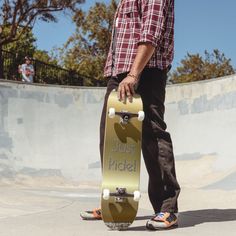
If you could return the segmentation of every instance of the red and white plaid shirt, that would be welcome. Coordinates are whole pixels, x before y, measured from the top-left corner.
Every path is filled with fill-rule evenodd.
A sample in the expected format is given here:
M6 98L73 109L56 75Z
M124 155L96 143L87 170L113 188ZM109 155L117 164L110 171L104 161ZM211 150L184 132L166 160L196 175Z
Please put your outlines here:
M147 42L152 44L156 49L152 57L146 66L147 68L156 67L160 69L166 69L171 63L173 59L174 49L174 0L121 0L118 7L115 17L112 36L113 42L111 43L104 71L104 77L114 76L125 72L129 72L136 56L139 43L143 43ZM112 71L112 49L114 47L114 63L113 74Z

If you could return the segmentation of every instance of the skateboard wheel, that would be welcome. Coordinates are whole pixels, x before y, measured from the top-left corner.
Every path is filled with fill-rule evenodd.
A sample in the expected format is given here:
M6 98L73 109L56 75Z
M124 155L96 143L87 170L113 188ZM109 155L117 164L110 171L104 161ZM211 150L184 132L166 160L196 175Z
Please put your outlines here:
M110 196L110 193L109 189L104 189L103 192L103 198L104 200L108 200Z
M145 117L145 115L144 111L139 111L138 114L138 119L139 121L143 121Z
M140 191L134 191L134 201L138 202L141 198L141 194Z
M114 118L115 116L115 108L109 108L108 116L111 118Z

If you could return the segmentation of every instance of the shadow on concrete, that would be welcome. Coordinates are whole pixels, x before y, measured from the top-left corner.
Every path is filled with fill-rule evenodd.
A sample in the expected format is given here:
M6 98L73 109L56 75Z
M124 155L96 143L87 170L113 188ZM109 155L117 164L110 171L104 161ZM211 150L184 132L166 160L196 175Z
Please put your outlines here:
M145 215L143 216L137 216L135 219L135 221L143 221L145 222L144 225L140 226L132 226L132 225L125 231L147 231L145 224L147 220L151 218L153 216L151 215Z
M205 210L201 210L191 211L181 212L179 215L179 228L192 227L199 224L210 222L221 222L232 221L236 221L236 209L207 209Z
M205 223L215 222L219 222L236 221L236 209L208 209L204 210L188 211L179 213L179 224L178 228L194 227L194 226ZM135 227L130 226L127 230L128 231L147 231L146 227L145 226L145 221L143 226L133 226ZM151 218L151 215L148 215L144 216L139 216L134 220L147 220Z
M137 216L135 219L135 221L140 220L147 220L151 218L153 216L149 215L145 215L147 216Z
M147 230L145 225L141 226L136 226L134 227L130 226L126 231L147 231Z

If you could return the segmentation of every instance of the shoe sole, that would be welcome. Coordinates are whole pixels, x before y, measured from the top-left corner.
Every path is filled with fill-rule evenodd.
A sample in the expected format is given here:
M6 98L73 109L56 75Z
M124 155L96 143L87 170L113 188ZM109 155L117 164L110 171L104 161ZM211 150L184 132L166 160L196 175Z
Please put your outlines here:
M82 221L83 220L92 221L102 220L102 218L97 218L83 217L81 216Z
M178 228L178 224L175 224L169 227L164 228L162 227L154 227L154 226L150 224L151 225L146 224L146 228L149 230L154 231L160 231L164 230L162 231L169 230L173 229Z
M97 220L102 220L102 218L96 218L91 215L92 216L85 216L81 214L80 213L80 217L84 220L96 221Z

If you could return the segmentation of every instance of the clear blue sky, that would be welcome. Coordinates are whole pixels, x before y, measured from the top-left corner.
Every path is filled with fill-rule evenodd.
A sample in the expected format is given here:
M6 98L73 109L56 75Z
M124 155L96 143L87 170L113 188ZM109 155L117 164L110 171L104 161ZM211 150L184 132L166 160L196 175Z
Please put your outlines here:
M214 49L218 49L222 52L224 52L227 57L232 59L232 63L235 69L236 67L236 32L235 28L236 20L236 0L175 0L175 58L173 64L174 68L177 66L181 59L183 59L187 52L203 54L205 49L211 51ZM71 34L74 32L75 27L70 18L63 15L60 15L58 23L45 23L39 22L35 25L34 32L37 38L37 45L39 49L50 51L54 46L59 47L63 45ZM83 9L87 9L94 4L96 0L87 0L85 4L81 5ZM109 2L109 0L98 0L97 1Z

